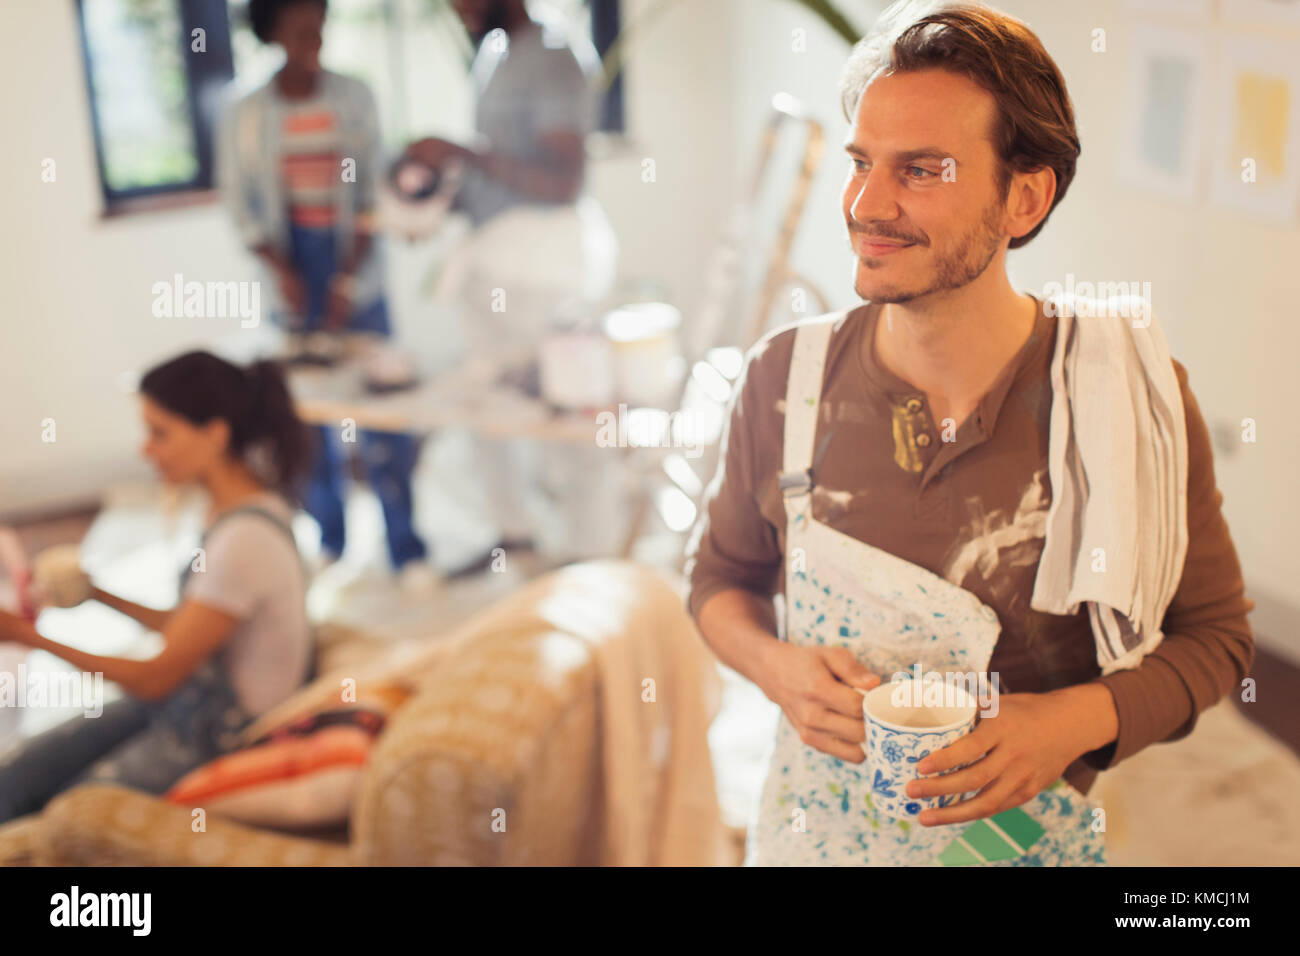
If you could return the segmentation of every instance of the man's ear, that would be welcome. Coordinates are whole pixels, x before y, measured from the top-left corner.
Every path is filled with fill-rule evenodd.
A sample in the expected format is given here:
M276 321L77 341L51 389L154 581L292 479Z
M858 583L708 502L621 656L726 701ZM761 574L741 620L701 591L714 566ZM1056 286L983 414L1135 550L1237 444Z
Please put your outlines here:
M1056 173L1051 167L1045 166L1036 170L1022 173L1013 173L1006 204L1007 230L1012 239L1026 235L1039 225L1051 209L1056 193Z

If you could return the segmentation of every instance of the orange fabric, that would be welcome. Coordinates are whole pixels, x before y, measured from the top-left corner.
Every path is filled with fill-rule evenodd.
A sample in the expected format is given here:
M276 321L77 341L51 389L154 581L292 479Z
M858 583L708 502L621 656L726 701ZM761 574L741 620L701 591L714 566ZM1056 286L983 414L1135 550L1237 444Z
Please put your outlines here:
M333 187L341 173L340 158L335 152L314 154L294 154L286 156L282 162L282 169L291 189L306 188L328 189Z
M340 157L337 146L336 117L329 109L294 114L286 117L283 124L284 152L281 162L281 172L287 188L291 220L294 224L309 228L329 228L337 221L333 200L333 191L340 178Z
M316 112L306 112L286 117L284 124L284 129L287 133L296 134L301 134L325 131L335 129L335 119L332 111L323 110Z
M174 785L164 798L169 802L189 804L215 798L237 790L306 775L322 769L365 765L375 738L357 727L336 726L302 737L293 737L225 755L189 773Z
M294 224L314 228L322 228L332 226L335 221L335 211L333 206L312 207L308 206L296 205L291 207L290 216Z

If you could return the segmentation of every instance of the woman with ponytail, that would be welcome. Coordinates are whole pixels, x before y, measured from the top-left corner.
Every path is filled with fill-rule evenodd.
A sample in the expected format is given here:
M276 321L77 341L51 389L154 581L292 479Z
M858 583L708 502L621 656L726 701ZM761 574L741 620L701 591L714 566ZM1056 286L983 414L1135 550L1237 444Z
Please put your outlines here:
M141 660L92 654L44 638L24 619L0 612L0 641L13 640L51 653L79 668L120 684L127 696L106 706L97 718L76 717L0 756L0 822L37 810L54 794L83 781L110 781L160 795L185 773L239 744L239 732L259 714L283 701L312 675L314 654L305 608L306 577L291 529L297 486L312 459L309 434L295 415L282 373L269 361L242 368L207 352L191 352L151 369L141 381L141 409L147 436L141 452L167 484L201 486L210 504L202 544L182 573L179 604L171 610L154 610L91 586L89 596L161 633L164 647L153 659Z

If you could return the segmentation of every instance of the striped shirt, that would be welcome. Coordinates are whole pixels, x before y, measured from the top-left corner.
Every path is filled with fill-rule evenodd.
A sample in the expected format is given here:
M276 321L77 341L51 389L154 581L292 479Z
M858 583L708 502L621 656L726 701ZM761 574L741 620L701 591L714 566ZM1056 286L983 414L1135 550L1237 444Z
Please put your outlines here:
M285 116L282 131L283 148L281 166L289 208L290 221L295 225L311 228L328 228L334 225L337 215L334 190L341 177L338 121L335 113L317 96L309 100L293 104Z

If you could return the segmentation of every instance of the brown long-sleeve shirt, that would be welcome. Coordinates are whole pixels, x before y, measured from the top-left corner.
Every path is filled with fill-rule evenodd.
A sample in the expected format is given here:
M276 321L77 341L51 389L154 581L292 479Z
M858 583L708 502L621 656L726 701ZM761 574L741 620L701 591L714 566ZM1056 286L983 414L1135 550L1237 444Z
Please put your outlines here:
M1049 375L1058 321L1042 307L1030 337L949 442L932 419L926 394L879 365L871 345L882 306L868 303L848 312L836 325L829 344L813 466L813 516L822 523L931 571L973 593L997 613L1002 629L989 666L1003 693L1044 692L1095 680L1108 687L1115 701L1119 730L1115 742L1079 757L1064 773L1071 784L1086 794L1099 773L1155 742L1178 740L1192 731L1199 713L1238 686L1253 664L1254 645L1240 564L1223 515L1214 476L1210 437L1182 365L1174 361L1185 410L1188 445L1188 550L1180 584L1162 623L1164 640L1137 668L1101 677L1086 606L1064 617L1030 609L1051 492L1047 468L1052 390ZM767 335L750 351L724 439L724 455L688 550L689 606L695 618L708 598L725 589L740 588L768 597L782 590L786 514L777 481L782 465L784 402L795 333L788 325Z

